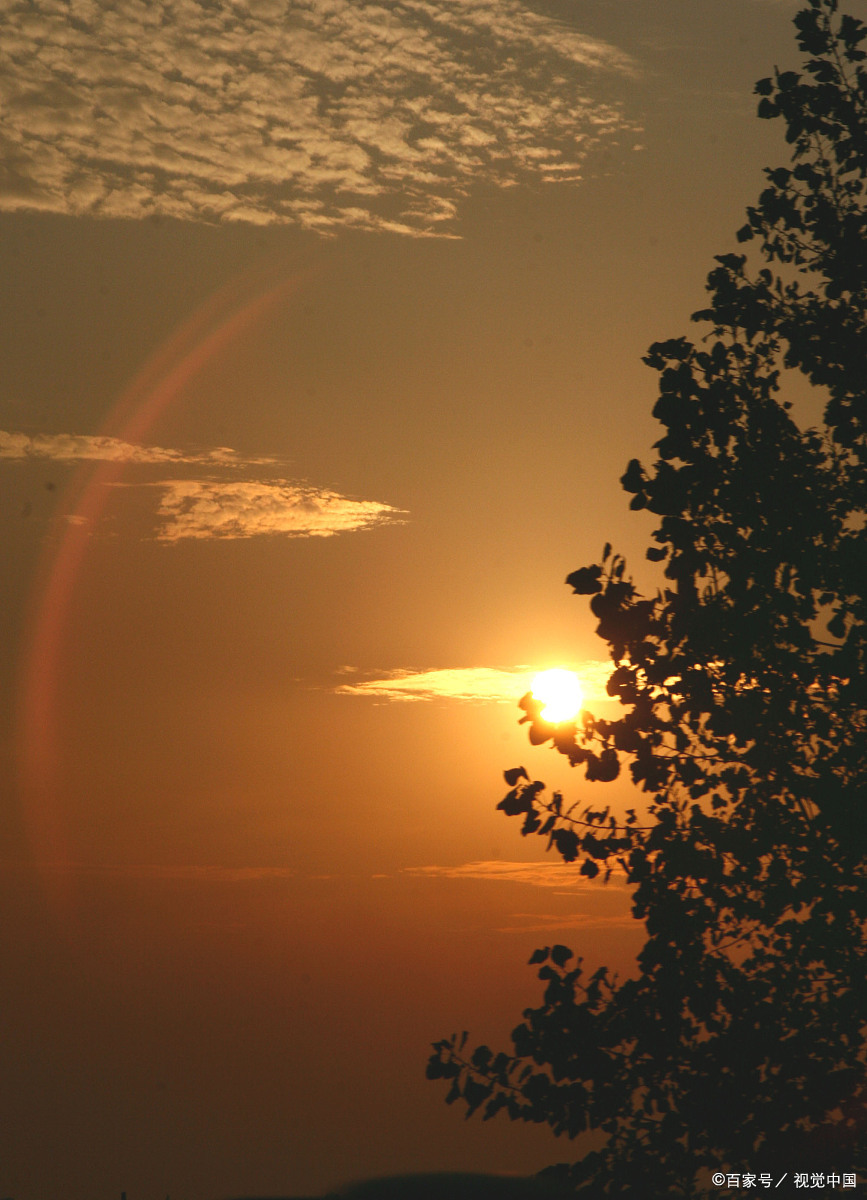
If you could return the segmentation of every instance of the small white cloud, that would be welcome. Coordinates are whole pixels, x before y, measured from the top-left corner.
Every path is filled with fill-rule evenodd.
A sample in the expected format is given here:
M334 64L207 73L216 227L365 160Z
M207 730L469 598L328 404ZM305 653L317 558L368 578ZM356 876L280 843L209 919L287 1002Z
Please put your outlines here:
M415 672L399 669L388 672L385 676L353 684L342 684L335 690L342 694L408 701L427 701L439 699L512 703L531 690L535 677L544 667L530 668L525 665L511 668L476 667L433 669ZM586 700L609 699L605 688L613 667L609 661L587 660L581 663L561 664L579 675Z
M325 233L347 225L414 236L446 235L450 211L478 180L507 188L522 178L561 179L549 166L556 159L578 164L600 139L635 130L616 99L599 99L599 80L635 73L634 62L615 47L513 0L220 0L205 5L178 0L128 0L116 6L85 0L0 0L0 97L4 128L0 146L0 207L137 219L156 213L188 220L296 223Z
M405 511L376 501L351 500L334 492L286 482L240 481L170 480L153 485L164 490L157 510L162 521L158 536L159 540L174 541L190 538L243 538L264 534L280 534L296 537L324 537L401 521Z

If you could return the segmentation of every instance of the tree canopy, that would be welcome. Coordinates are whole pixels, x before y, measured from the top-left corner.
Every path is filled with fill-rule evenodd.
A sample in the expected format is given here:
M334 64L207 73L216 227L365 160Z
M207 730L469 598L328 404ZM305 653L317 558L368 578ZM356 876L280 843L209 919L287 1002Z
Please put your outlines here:
M644 361L660 375L654 414L664 429L650 468L632 459L621 480L633 507L659 517L647 555L664 576L655 595L640 595L620 556L606 546L600 562L572 572L566 582L589 603L613 664L607 692L623 706L617 720L582 712L574 724L546 725L531 695L520 701L533 745L551 743L592 782L609 783L626 769L648 802L619 820L603 805L571 806L520 767L505 772L510 790L499 806L588 877L622 875L633 889L633 915L647 927L635 979L617 980L603 967L589 978L564 945L534 953L545 988L541 1007L526 1010L509 1053L467 1052L455 1037L435 1043L428 1077L450 1079L448 1098L483 1114L548 1124L558 1136L597 1131L606 1143L562 1170L578 1193L617 1197L709 1194L712 1172L789 1173L867 1170L867 513L867 27L830 0L810 0L794 19L803 70L779 72L756 83L759 118L783 120L791 164L766 170L767 184L736 237L749 253L720 255L708 277L709 304L695 315L703 336L655 343ZM791 401L791 380L799 374L824 406L824 418L808 428Z

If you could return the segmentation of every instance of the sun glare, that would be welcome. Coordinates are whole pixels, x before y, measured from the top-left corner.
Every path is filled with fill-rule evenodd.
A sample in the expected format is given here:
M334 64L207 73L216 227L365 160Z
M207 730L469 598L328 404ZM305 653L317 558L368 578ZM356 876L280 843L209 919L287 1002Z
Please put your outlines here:
M553 668L540 673L535 677L532 687L532 695L544 704L540 714L543 720L552 723L559 723L574 720L583 704L583 694L579 678L574 672L559 668Z

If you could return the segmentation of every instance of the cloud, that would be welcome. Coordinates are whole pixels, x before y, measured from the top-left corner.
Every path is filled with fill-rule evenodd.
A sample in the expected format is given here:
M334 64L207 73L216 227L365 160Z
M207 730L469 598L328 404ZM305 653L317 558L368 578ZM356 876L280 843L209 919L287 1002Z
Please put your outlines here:
M331 491L280 481L225 482L204 480L173 480L154 484L164 490L158 509L162 524L157 536L161 541L177 541L187 538L243 538L263 534L324 537L399 521L404 511L376 501L352 500Z
M189 220L293 223L324 232L347 226L422 236L443 235L474 182L510 186L525 179L576 182L588 152L601 141L636 131L616 100L599 100L603 80L635 73L634 62L617 48L534 11L518 0L213 0L126 0L118 6L90 0L0 0L0 101L5 115L0 143L0 207L133 219L158 214Z
M574 866L560 861L540 862L510 862L494 860L470 862L454 867L424 866L402 869L405 874L433 878L468 879L527 884L535 887L554 888L567 895L598 888L598 884L580 876ZM619 886L613 874L609 888Z
M274 459L260 458L240 458L229 448L215 448L199 454L192 454L169 448L128 443L113 437L89 435L55 434L32 435L0 431L0 458L19 460L31 458L48 459L59 462L70 462L87 460L126 463L163 464L167 463L190 464L204 464L236 467L274 463Z
M644 926L628 913L608 915L580 913L563 914L513 914L512 919L521 923L497 928L497 933L544 933L566 929L597 930L613 930L630 929L636 932Z
M599 882L581 877L574 865L557 861L528 863L493 860L471 862L452 867L426 866L403 869L402 874L418 877L448 879L468 879L492 882L516 883L551 890L556 894L569 896L592 892L599 894ZM639 925L630 913L598 914L573 912L564 914L515 913L510 918L515 924L496 928L497 933L549 932L564 929L636 929ZM615 868L605 890L609 894L615 892L622 898L627 890L623 868Z
M162 493L157 509L159 541L175 542L183 539L242 538L275 533L298 537L326 537L389 523L402 523L405 511L377 501L349 499L334 491L285 480L245 480L208 478L162 480L137 484L110 482L111 487L158 487ZM53 434L30 435L0 431L0 460L46 459L63 464L87 461L156 466L201 466L236 469L276 465L279 459L240 456L230 448L222 447L191 453L171 448L128 443L112 437L93 435ZM73 512L65 519L78 525L89 519Z
M515 703L516 699L531 690L534 678L544 668L523 666L508 668L494 668L484 667L433 669L417 672L399 669L388 672L384 677L352 684L343 684L335 689L338 693L407 701L446 699L465 701L487 701ZM579 674L584 690L585 700L608 700L606 684L613 667L609 661L588 660L580 663L563 665Z

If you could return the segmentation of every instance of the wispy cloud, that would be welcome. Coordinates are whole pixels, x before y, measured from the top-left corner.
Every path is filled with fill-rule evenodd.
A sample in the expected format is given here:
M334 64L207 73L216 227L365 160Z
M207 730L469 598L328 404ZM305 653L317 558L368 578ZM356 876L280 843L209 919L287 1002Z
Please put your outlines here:
M642 927L636 918L627 913L607 915L603 914L570 913L568 914L513 914L512 919L516 924L497 928L497 933L545 933L568 929L591 930L618 930L629 929L637 932Z
M95 435L49 434L31 435L0 431L0 460L19 461L44 458L63 465L87 461L145 466L205 466L215 473L209 477L173 479L132 483L109 480L110 486L158 488L162 493L157 506L157 540L175 542L185 539L246 538L264 534L281 534L294 537L328 537L345 532L367 529L387 523L403 523L405 511L378 501L348 498L332 490L281 479L237 479L238 470L278 465L279 460L265 457L243 457L226 446L193 452L158 446L134 444L111 437ZM87 518L71 512L65 518L72 523L85 523ZM236 478L218 478L220 469L230 469Z
M603 139L633 131L617 100L599 100L599 76L633 74L635 64L615 47L532 10L519 0L215 0L128 0L114 7L90 0L0 0L0 101L5 115L0 143L0 207L132 218L158 213L183 219L294 223L324 231L347 225L418 235L442 234L475 180L507 187L528 178L576 182L588 151Z
M345 683L334 689L339 693L360 696L369 696L392 700L421 701L444 699L463 701L488 701L512 703L531 689L535 675L545 668L521 665L510 668L473 667L434 669L415 671L396 669L381 677L356 683ZM607 700L606 684L612 670L610 661L587 660L581 663L557 664L576 671L582 683L585 700Z
M494 860L471 862L456 866L446 867L436 865L405 868L403 874L433 878L468 879L526 884L536 887L554 889L565 894L570 894L597 889L599 885L579 875L574 865L554 860L547 862L512 862ZM618 886L617 881L609 883L609 888Z
M28 435L23 433L0 431L0 458L15 460L33 458L48 459L59 462L94 461L152 464L202 464L239 467L274 463L274 458L242 458L229 448L215 448L199 453L191 453L164 447L129 443L113 437L93 435L51 434Z
M162 522L157 537L165 542L191 538L244 538L264 534L281 534L297 537L325 537L403 520L404 511L380 502L349 499L335 492L286 482L175 480L154 484L164 491L157 510Z
M528 863L493 860L472 862L450 867L433 865L402 869L405 875L435 879L466 879L490 882L516 883L549 890L558 895L571 896L589 893L599 895L600 883L581 876L574 865L557 861ZM637 928L636 921L628 912L605 914L572 912L561 914L517 913L510 916L511 924L497 928L496 933L548 932L563 929L616 929ZM615 892L622 898L626 891L625 876L622 869L616 869L605 889L608 893Z

